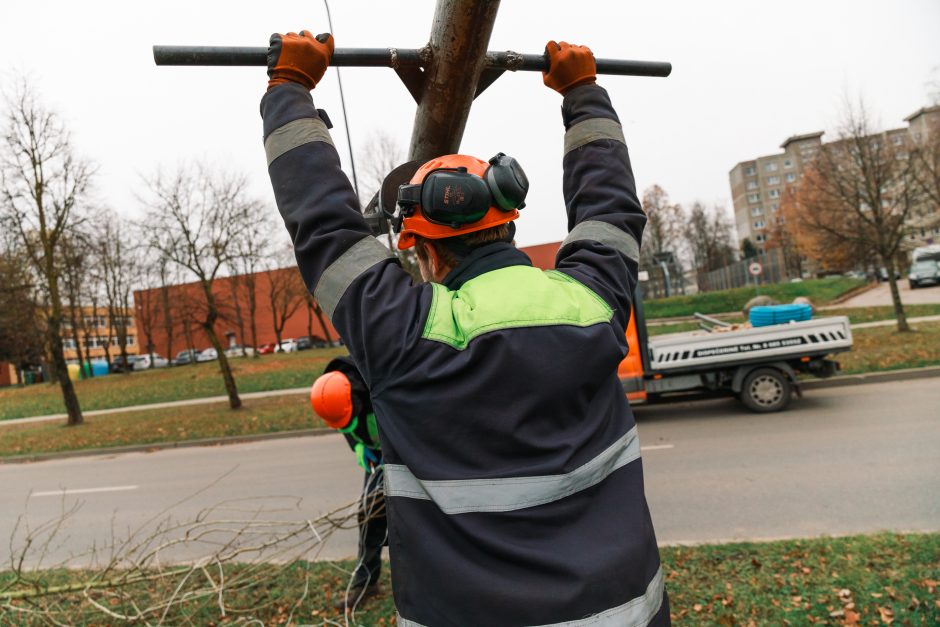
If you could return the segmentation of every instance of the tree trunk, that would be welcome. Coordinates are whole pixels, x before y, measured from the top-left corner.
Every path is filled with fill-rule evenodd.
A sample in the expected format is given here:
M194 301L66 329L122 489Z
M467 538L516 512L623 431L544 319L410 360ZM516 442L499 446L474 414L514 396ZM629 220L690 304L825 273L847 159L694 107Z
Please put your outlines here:
M161 301L163 312L163 317L164 329L166 336L166 351L168 359L172 353L173 335L173 330L174 326L172 309L169 296L170 288L165 284L161 286ZM165 283L164 277L161 277L161 281Z
M889 256L885 261L886 268L888 272L888 277L893 306L897 322L897 328L899 332L908 332L911 330L908 324L902 302L900 298L896 275L896 262L893 256Z
M313 319L312 302L308 299L306 300L307 318L307 326L308 336L312 343L313 333Z
M211 292L211 287L203 285L206 296L207 306L207 315L203 325L205 332L218 355L219 364L222 374L231 409L237 409L241 407L242 403L239 397L234 377L223 347L214 329L214 325L218 317L218 313L214 297Z
M250 279L246 279L246 284L248 296L249 318L249 323L252 340L252 346L256 349L251 357L260 358L260 354L258 351L258 345L256 315L257 302L256 295L256 285L253 275Z
M62 391L64 404L68 415L67 426L75 426L83 424L83 417L80 405L72 382L68 375L68 369L64 355L61 334L62 306L58 288L58 282L54 272L49 272L49 287L51 306L52 311L48 323L48 335L52 356L52 365L54 373Z
M334 344L332 337L325 322L322 309L317 302L314 310L322 329L324 333L324 337L326 340L329 346L333 346Z

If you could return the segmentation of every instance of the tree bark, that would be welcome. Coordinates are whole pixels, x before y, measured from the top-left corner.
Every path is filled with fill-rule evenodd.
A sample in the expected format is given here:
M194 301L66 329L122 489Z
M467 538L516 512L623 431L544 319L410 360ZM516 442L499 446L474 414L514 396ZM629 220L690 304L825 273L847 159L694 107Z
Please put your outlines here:
M58 278L50 268L49 273L49 287L51 307L51 312L48 323L48 335L52 356L52 365L62 393L67 415L67 426L77 426L83 424L83 417L79 401L73 384L68 375L68 369L64 354L61 335L62 305L58 287Z
M220 369L222 374L231 409L239 409L242 404L237 389L236 383L228 360L225 354L222 344L213 327L219 316L217 306L211 290L211 285L203 282L202 286L206 297L207 313L203 327L213 347L217 351Z

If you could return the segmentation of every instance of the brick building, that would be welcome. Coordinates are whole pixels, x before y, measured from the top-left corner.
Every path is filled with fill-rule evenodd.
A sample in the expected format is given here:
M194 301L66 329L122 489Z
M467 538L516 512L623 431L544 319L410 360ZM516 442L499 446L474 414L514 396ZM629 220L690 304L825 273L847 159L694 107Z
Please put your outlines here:
M782 152L740 162L731 169L729 176L739 245L748 238L759 250L763 251L769 234L775 224L783 222L779 212L782 198L796 189L805 166L810 163L823 143L823 131L791 136L781 144ZM906 118L907 127L888 130L876 136L900 147L923 141L931 133L940 131L940 105L920 109ZM940 227L931 221L920 224L920 212L910 227L909 244L911 248L940 240Z
M286 287L290 294L277 302L279 306L290 300L281 336L282 340L307 336L336 341L339 334L325 316L319 317L312 300L304 300L305 291L296 266L257 273L251 277L226 277L215 280L213 293L222 315L214 328L224 345L253 346L248 309L248 294L253 284L257 302L255 316L258 345L276 342L274 326L275 316L271 295L272 288ZM198 321L205 310L205 297L198 283L189 283L134 292L136 328L140 353L148 352L151 344L154 352L169 358L188 348L203 350L211 345ZM545 269L554 267L554 258L562 242L520 248L529 255L535 266Z

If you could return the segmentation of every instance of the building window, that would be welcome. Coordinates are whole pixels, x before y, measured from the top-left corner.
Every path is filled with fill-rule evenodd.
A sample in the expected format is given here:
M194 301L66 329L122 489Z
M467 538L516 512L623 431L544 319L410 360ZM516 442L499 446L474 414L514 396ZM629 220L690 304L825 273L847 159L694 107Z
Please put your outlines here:
M765 171L770 172L772 172L777 170L777 166L776 162L770 162L765 165Z
M749 190L753 190L758 188L758 184L757 181L749 181L747 184L746 188Z
M745 174L748 176L752 176L756 174L756 168L753 166L748 166L745 170Z
M903 144L903 137L899 135L897 135L892 139L893 143L895 146L899 146Z
M767 178L767 185L776 185L780 183L780 181L779 176L771 176Z
M761 201L760 200L760 195L758 194L748 194L747 198L748 202L752 202L752 203Z
M779 204L775 203L772 203L770 207L771 207L771 211L774 212L778 211L779 207Z
M754 229L761 229L765 228L765 222L762 220L758 220L753 222L753 225Z
M792 160L790 159L786 159L784 162L784 168L791 168L793 165Z
M127 336L127 346L134 346L136 343L135 336L129 336L131 335Z
M63 348L67 350L74 350L76 346L75 341L73 338L68 338L63 340Z
M795 173L787 173L785 178L787 182L793 182L797 179Z
M778 189L773 189L768 192L768 197L773 199L778 198L780 197L780 193Z
M765 242L766 238L764 234L757 234L755 238L755 239L757 243L761 243Z
M762 215L762 208L758 206L751 208L751 215L754 216Z

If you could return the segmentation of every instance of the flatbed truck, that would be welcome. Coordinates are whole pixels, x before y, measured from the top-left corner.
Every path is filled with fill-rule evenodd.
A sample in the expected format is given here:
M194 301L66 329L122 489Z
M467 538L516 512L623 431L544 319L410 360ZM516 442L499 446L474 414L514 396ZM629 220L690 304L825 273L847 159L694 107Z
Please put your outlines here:
M840 365L829 356L852 349L852 337L849 319L844 316L822 317L804 321L760 327L749 327L726 330L716 327L710 332L706 330L653 336L648 335L639 288L626 334L630 350L617 371L631 405L708 396L734 396L754 412L774 412L786 409L793 394L801 395L799 374L827 377L836 373Z

